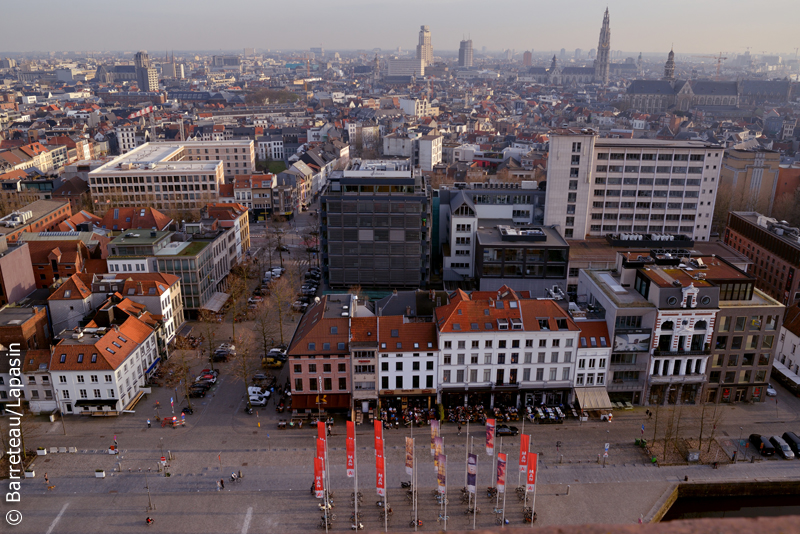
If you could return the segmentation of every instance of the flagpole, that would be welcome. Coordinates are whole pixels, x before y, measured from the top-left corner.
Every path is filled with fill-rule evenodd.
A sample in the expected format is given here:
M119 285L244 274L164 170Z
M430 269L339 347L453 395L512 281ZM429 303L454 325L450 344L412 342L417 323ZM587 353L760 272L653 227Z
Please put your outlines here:
M476 527L476 512L478 499L477 497L478 491L477 476L477 457L476 459L475 488L475 494L476 498L474 502L473 509L473 531ZM474 437L471 445L475 446L474 445ZM469 448L472 450L472 447Z
M534 482L534 487L532 499L531 516L531 528L533 528L534 521L536 488L538 484L538 480L537 481L535 477ZM538 453L536 456L535 474L538 479L538 455Z
M518 468L518 487L522 486L521 485L521 475L522 469L520 468L522 467ZM522 431L521 429L520 436L524 436L524 432L525 418L523 413ZM520 454L520 461L521 459L521 452Z
M415 527L415 531L418 531L418 511L416 498L417 498L416 490L417 488L417 468L415 458L415 443L412 437L412 488L412 503L414 510ZM412 434L413 432L413 420L412 422Z
M466 489L467 481L468 461L469 449L469 418L467 421L467 434L465 447L466 451L465 456L465 469L465 484L464 488Z
M357 452L356 433L355 422L353 422L353 449L354 471L354 521L357 530L359 526L358 509L358 494L359 496L358 487L357 460Z
M385 532L388 532L388 517L389 513L388 496L388 484L386 478L386 472L385 449L385 440L381 438L382 452L382 464L384 476L384 512Z

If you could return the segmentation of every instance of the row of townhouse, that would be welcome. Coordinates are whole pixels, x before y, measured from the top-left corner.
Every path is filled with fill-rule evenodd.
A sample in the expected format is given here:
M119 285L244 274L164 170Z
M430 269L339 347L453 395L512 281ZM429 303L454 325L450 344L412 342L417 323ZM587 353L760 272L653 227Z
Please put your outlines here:
M531 299L529 295L504 287L497 291L465 293L459 290L452 294L422 291L401 292L374 303L362 303L350 294L328 295L309 309L300 324L289 348L293 409L313 411L317 409L353 409L357 415L378 408L430 407L440 402L446 407L469 405L516 407L573 402L576 388L604 388L612 347L603 321L576 321L553 299Z
M512 407L566 404L576 400L586 408L610 408L614 402L642 405L755 402L765 400L784 316L784 306L754 287L756 279L721 258L672 249L620 252L615 270L580 270L577 302L531 298L531 294L504 286L495 291L457 292L429 298L430 315L418 314L419 302L411 298L406 309L387 309L386 299L367 304L348 294L327 296L307 310L289 348L294 409L316 409L320 394L325 395L327 409L344 408L361 412L380 406L478 405ZM388 298L400 299L426 292L403 292Z

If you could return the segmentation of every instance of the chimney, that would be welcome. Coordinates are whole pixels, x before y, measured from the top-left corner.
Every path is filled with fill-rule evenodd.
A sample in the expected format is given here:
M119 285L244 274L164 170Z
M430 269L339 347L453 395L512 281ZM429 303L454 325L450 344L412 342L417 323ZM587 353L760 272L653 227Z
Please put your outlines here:
M430 294L430 300L433 301L434 301L435 295L435 291L434 289L430 289L429 296Z
M411 316L411 308L412 307L408 306L406 308L406 316L409 317Z
M141 281L137 282L138 289L139 291L139 295L143 295L143 286Z

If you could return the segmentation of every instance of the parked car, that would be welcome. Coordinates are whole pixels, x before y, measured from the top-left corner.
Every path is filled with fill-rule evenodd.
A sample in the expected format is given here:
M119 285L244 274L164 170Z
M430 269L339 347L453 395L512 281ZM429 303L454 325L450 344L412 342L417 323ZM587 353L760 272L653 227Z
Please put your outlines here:
M279 348L273 348L268 351L267 357L277 359L285 362L288 359L286 350Z
M248 386L248 396L263 396L270 397L270 392L266 389L259 386Z
M773 384L768 384L766 392L767 396L772 397L773 397L777 396L777 392L775 388L771 385Z
M285 272L286 270L285 268L281 267L273 267L272 270L273 275L277 275L279 276Z
M266 406L269 398L268 396L260 395L249 395L250 406Z
M793 432L785 432L782 436L783 440L786 441L789 446L795 454L796 457L800 457L800 436L799 436Z
M308 307L307 303L300 302L299 300L293 303L292 308L294 311L301 312L305 312Z
M281 245L275 248L276 252L284 252L291 253L289 247L285 245Z
M770 443L774 446L778 454L785 459L790 460L796 458L794 453L786 441L779 436L776 435L769 438Z
M307 247L306 251L309 253L317 253L319 252L319 248L315 247Z
M216 382L216 376L211 374L202 374L196 378L195 383L206 382L213 384Z
M496 436L515 436L519 434L519 430L516 426L500 425L496 427Z
M206 368L201 371L201 374L213 374L211 375L217 376L219 375L219 371L215 369L210 369Z
M188 396L192 398L201 398L205 397L206 391L202 389L191 389Z
M758 450L762 456L773 456L775 453L775 448L768 438L759 434L752 434L748 437L750 442L757 452Z

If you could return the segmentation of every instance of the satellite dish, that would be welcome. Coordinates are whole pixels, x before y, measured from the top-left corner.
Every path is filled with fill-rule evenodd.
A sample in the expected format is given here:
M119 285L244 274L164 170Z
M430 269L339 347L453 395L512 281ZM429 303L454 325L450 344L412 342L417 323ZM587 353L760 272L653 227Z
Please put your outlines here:
M315 297L315 304L320 302L320 298L319 297Z

